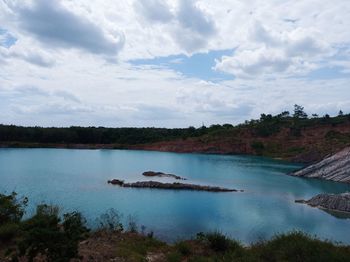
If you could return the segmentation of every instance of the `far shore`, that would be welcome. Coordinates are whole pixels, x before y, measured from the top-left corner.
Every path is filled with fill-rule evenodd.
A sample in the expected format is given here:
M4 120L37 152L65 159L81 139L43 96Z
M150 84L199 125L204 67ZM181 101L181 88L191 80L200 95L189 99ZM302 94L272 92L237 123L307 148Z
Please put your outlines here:
M204 150L183 151L181 150L172 150L161 148L146 148L149 144L133 145L107 144L78 144L56 143L34 143L12 142L0 142L0 148L20 148L27 149L33 148L38 148L67 149L78 149L97 150L101 149L112 150L134 150L151 151L158 152L181 153L193 154L197 153L200 154L223 155L237 155L256 156L260 155L248 154L243 152L241 153L230 153L218 151L213 152ZM293 159L289 159L280 157L275 157L261 156L277 160L286 161L293 163L303 163L298 161L294 161Z

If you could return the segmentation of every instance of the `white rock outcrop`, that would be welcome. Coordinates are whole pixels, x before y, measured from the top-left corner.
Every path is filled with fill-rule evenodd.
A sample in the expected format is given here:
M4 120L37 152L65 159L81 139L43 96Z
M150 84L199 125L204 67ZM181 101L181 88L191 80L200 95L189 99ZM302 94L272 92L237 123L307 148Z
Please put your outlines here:
M316 178L335 181L339 182L350 183L350 146L341 151L326 158L319 162L297 171L289 174L295 176L312 178Z

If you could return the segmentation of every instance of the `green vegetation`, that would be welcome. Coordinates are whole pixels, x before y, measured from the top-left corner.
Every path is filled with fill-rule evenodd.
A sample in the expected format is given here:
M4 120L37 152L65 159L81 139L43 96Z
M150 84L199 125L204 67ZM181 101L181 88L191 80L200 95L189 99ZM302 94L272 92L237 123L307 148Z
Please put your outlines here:
M135 145L180 139L194 138L206 136L213 137L220 135L238 135L242 129L248 129L254 136L264 138L275 134L279 132L284 128L288 129L291 136L297 137L301 135L302 129L313 126L334 125L334 126L350 122L350 114L345 114L341 111L337 116L331 117L327 114L321 118L314 114L309 119L303 107L295 104L292 116L287 110L274 116L270 114L261 114L260 119L247 121L243 124L235 126L230 124L216 125L212 125L208 127L203 126L198 128L193 127L168 129L166 128L116 128L94 127L80 127L74 126L67 128L24 127L11 125L0 125L0 142L11 142L11 146L35 146L35 143L42 144L112 144L118 147L126 147L131 145Z
M0 242L5 242L9 241L16 236L19 230L19 224L24 214L25 210L28 200L27 198L18 199L17 194L14 192L9 195L0 194Z
M243 127L248 127L254 130L255 134L260 137L267 137L280 132L282 128L288 129L291 136L297 137L301 135L301 130L308 127L328 125L332 125L334 126L347 123L350 121L350 114L344 115L344 114L333 117L328 116L327 114L321 118L314 114L312 118L308 118L308 115L304 112L304 108L299 105L294 105L294 112L292 117L288 111L283 112L274 116L270 114L261 114L260 120L255 120L247 121L243 124L238 126Z
M256 120L251 120L235 126L229 124L204 126L197 128L193 127L169 129L165 128L120 128L86 127L54 128L30 127L24 127L9 125L0 125L0 146L7 147L33 148L38 147L96 148L117 149L145 149L178 152L216 153L231 154L250 154L308 163L320 160L325 156L342 149L350 144L350 114L344 114L341 110L337 116L331 117L327 114L321 117L315 114L308 115L300 105L295 105L292 113L285 111L277 115L263 114Z
M217 232L205 234L202 233L198 234L197 239L190 241L183 241L176 244L170 251L167 256L168 261L258 261L262 262L281 261L291 261L296 262L303 261L317 261L321 262L332 261L349 261L350 247L337 245L330 242L318 240L317 238L308 235L298 231L285 234L277 235L270 240L266 241L262 241L247 247L234 240L232 240ZM182 252L184 245L186 252Z
M63 222L59 216L59 210L56 206L42 205L38 205L35 215L28 219L21 220L24 214L25 208L28 202L27 198L18 199L16 192L9 195L0 194L0 242L2 245L6 244L14 249L10 249L5 253L10 253L14 261L21 257L25 256L30 262L39 255L44 256L49 261L68 261L72 258L78 256L78 244L86 235L88 230L85 225L85 221L80 213L76 212L68 213L63 215Z
M99 226L99 228L108 231L113 232L117 231L118 232L122 232L124 229L124 227L121 221L122 221L122 214L121 214L116 210L112 208L108 210L97 219L97 223Z
M0 125L0 141L5 142L19 142L20 147L21 143L62 144L115 144L120 146L125 145L131 145L149 143L166 140L183 139L190 137L197 137L207 133L207 128L203 128L197 129L193 127L172 129L162 128L116 128L94 127L80 127L58 128L27 127L23 127L11 125Z
M218 232L206 233L199 233L195 239L182 241L169 245L153 238L153 234L146 234L144 225L141 233L137 233L135 218L129 216L128 220L129 230L124 233L121 221L122 215L113 209L109 210L97 220L101 228L91 233L85 225L86 221L79 212L66 213L60 219L58 207L43 204L38 206L36 212L32 217L22 220L28 200L24 198L19 198L15 192L8 195L0 194L0 260L13 261L32 261L39 258L43 261L66 261L86 259L90 261L107 261L115 259L125 261L224 261L291 261L295 262L304 261L350 261L350 247L337 244L327 241L323 241L301 232L293 232L277 235L270 240L260 241L250 246L244 246L240 242L233 240Z

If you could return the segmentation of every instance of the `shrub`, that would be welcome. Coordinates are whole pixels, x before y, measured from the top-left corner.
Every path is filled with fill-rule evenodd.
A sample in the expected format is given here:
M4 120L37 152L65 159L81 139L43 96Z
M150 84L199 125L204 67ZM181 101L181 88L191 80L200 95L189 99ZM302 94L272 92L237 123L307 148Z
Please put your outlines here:
M294 262L303 261L307 262L316 261L323 262L330 261L349 261L350 249L346 247L337 246L329 242L320 240L301 232L296 231L291 233L278 235L274 237L269 241L256 244L257 245L252 246L252 252L257 253L257 260L262 261L296 261Z
M15 223L8 223L0 226L0 242L5 242L9 241L13 238L15 237L19 230L19 225Z
M147 237L152 239L154 236L154 232L153 231L149 231L151 232L147 233Z
M77 257L78 253L78 249L79 241L80 241L86 237L89 230L86 226L86 219L78 212L71 212L73 213L68 213L64 214L64 220L62 225L63 225L65 236L67 242L66 244L68 248L67 253L67 257L74 258L72 257Z
M26 197L18 199L17 197L17 193L13 192L9 195L0 194L0 225L2 225L8 223L18 223L22 218L25 212L25 207L27 206L28 200Z
M172 262L178 262L182 261L182 257L180 253L176 252L172 252L167 255L167 260L165 261Z
M83 239L85 235L89 232L89 230L86 226L86 219L78 212L71 212L73 213L68 213L64 214L63 219L64 217L63 225L64 231L69 239L73 241L79 241Z
M58 208L54 206L44 205L39 205L37 208L36 214L31 218L22 223L23 239L18 243L20 255L27 255L30 261L39 254L45 255L49 261L68 261L73 258L78 254L78 245L80 239L81 241L83 234L88 231L85 225L85 221L81 215L82 214L76 212L65 214L62 226L60 224L60 219L58 215Z
M257 154L262 154L263 151L265 147L263 143L260 141L253 141L251 144L252 149L254 149Z
M206 237L205 233L201 232L199 232L199 234L198 232L196 236L197 240L202 241L203 241L207 238Z
M228 237L218 232L212 232L214 233L209 233L205 235L205 237L208 242L211 249L217 252L225 252L229 250L229 249L233 249L239 246L240 246L239 243L229 239Z
M128 231L134 233L136 233L138 231L137 222L136 222L137 220L135 216L129 215L127 218Z
M46 205L39 205L37 208L36 214L31 218L23 222L22 229L24 233L23 240L19 244L20 255L27 255L30 260L39 254L47 255L48 259L53 260L60 257L64 251L66 242L64 237L64 233L59 230L58 224L60 220L58 216L58 208Z
M97 219L97 223L99 224L100 229L110 231L117 231L121 232L124 230L123 225L121 222L122 216L118 211L112 208L108 210Z
M191 253L191 248L187 242L182 241L175 244L177 245L175 245L176 249L184 256L187 256L191 254L192 252Z

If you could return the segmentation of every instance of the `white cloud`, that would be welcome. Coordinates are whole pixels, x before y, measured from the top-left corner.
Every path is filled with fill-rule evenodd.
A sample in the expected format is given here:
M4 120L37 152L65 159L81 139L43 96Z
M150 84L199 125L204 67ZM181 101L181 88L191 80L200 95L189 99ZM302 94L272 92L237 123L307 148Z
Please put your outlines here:
M307 73L313 69L317 68L319 63L330 57L333 53L330 45L323 41L321 35L311 29L307 29L297 28L290 31L276 32L270 31L265 28L259 23L254 23L249 36L254 41L242 45L237 48L232 56L224 56L221 60L216 63L215 69L233 74L237 77L255 77L260 76L267 77L279 77L303 74Z
M206 46L212 36L216 34L216 28L214 20L206 13L198 7L197 3L192 0L180 0L179 9L177 15L178 22L182 26L175 31L175 35L174 37L181 47L183 47L186 51L190 53Z
M20 29L25 31L31 35L40 42L50 48L54 47L65 48L73 48L82 49L92 53L110 55L114 55L124 46L124 37L122 34L108 35L98 26L85 17L79 16L72 12L59 1L36 0L30 5L12 5L12 10L17 16L18 23Z
M144 18L148 22L161 22L165 25L163 33L169 33L172 39L177 43L180 48L180 52L189 54L207 47L209 41L216 33L216 26L212 17L204 10L199 7L197 1L191 0L180 0L175 8L172 8L168 3L155 0L150 1L136 1L134 4L135 10L138 15Z
M8 48L5 48L0 46L0 61L1 59L5 62L9 61L12 59L16 59L20 60L25 61L31 64L42 67L52 67L55 63L55 61L52 56L47 53L47 52L32 48L28 47L24 48L19 45L15 45Z
M134 7L137 13L139 13L149 22L168 22L172 20L173 19L173 15L171 11L170 10L170 6L168 5L166 1L154 0L143 1L141 0L136 0L134 3Z
M276 113L288 109L295 103L304 105L308 113L337 113L340 109L349 113L349 69L350 15L350 5L348 0L323 1L315 0L295 1L221 0L213 1L205 0L191 1L181 0L151 1L79 0L18 0L8 1L0 0L0 27L17 40L12 46L0 46L0 122L33 125L96 125L119 126L183 126L232 122L237 123L258 116L263 112ZM189 55L223 49L234 50L233 55L223 57L216 63L216 69L235 75L235 81L206 82L194 77L190 78L156 64L151 66L131 66L128 61L132 59L141 59L183 54ZM307 73L316 69L337 70L337 74L324 81ZM190 68L185 60L174 59L173 63L193 72L201 68ZM9 41L2 37L0 42Z

